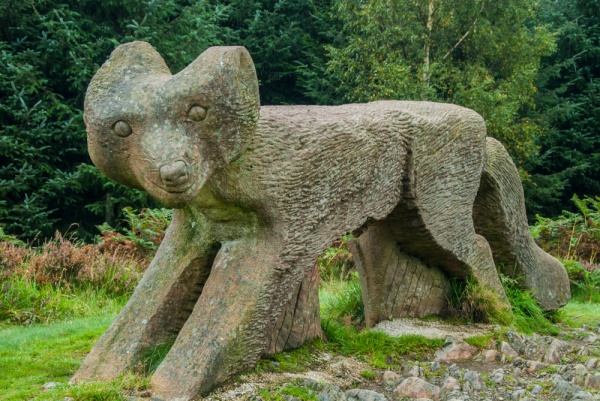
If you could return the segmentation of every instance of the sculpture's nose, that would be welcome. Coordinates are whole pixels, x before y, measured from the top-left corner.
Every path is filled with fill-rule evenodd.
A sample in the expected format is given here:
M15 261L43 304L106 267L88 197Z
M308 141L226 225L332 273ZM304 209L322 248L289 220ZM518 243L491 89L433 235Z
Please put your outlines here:
M165 186L170 187L176 187L180 186L184 184L188 181L188 167L186 163L182 161L177 161L171 164L161 166L159 170L161 178Z

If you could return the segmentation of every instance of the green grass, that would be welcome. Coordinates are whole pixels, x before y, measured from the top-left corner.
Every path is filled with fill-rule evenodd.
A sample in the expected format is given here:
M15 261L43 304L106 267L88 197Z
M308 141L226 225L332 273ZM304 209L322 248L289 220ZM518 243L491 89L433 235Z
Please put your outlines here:
M123 307L129 296L110 296L102 289L90 287L82 288L68 288L56 287L50 284L40 285L32 280L24 278L14 278L4 284L3 290L0 294L0 325L10 323L28 324L57 322L77 318L95 316L116 313Z
M316 400L316 396L315 392L305 387L297 385L293 383L287 383L276 389L270 390L260 390L259 395L266 401L285 401L287 396L291 396L299 399L307 401L312 400Z
M403 355L419 361L425 354L431 354L437 349L443 346L444 339L431 339L418 335L409 335L398 337L393 337L381 332L373 331L364 331L358 332L354 329L346 327L331 318L323 323L326 338L328 338L334 351L346 356L359 356L376 368L386 369L399 367L403 361Z
M582 324L586 324L594 327L600 323L600 303L596 303L582 302L578 300L571 300L560 312L561 319L567 324L573 327L581 327Z
M362 297L362 293L358 276L356 273L351 276L351 280L326 282L321 284L319 295L321 310L321 315L323 319L328 319L332 318L341 321L345 320L349 324L360 326L364 324L364 309Z
M4 328L0 330L0 388L0 400L53 399L42 396L44 392L43 385L48 382L67 383L80 365L85 355L116 316L112 314L95 317L82 318L49 326L17 327ZM57 388L53 393L62 390Z
M495 334L491 333L490 334L474 336L472 337L466 338L465 341L466 342L471 345L481 349L485 349L494 336L494 335Z
M551 321L557 317L552 314L545 313L538 305L530 292L521 289L518 285L518 281L502 275L500 275L506 293L512 307L513 317L511 322L518 330L529 334L535 332L543 334L557 335L559 330Z
M258 363L255 369L256 372L284 372L297 373L309 370L313 367L314 363L315 357L320 352L330 350L329 345L320 340L316 340L310 342L304 343L300 348L263 357Z
M370 370L363 370L360 375L363 378L369 380L375 380L376 378L376 373Z

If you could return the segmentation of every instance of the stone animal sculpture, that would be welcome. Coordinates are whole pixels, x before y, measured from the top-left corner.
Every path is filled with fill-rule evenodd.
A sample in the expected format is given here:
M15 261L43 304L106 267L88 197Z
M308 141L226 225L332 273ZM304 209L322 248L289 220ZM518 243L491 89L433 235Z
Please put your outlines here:
M419 102L384 101L331 107L313 106L260 107L257 77L251 57L243 47L210 47L185 69L173 76L158 53L148 43L136 42L120 45L93 78L86 93L84 116L88 133L89 152L95 165L110 178L131 187L142 189L175 211L166 237L128 304L89 354L72 381L112 379L139 364L149 349L174 340L174 344L151 378L155 399L190 400L205 394L234 373L254 366L261 355L300 345L304 341L321 335L318 309L316 259L340 234L355 233L351 246L361 274L368 325L396 316L419 316L443 309L449 278L471 276L507 304L495 265L501 263L528 288L545 311L563 306L570 298L568 278L561 264L536 246L528 231L519 174L500 143L487 137L484 122L476 112L454 105Z

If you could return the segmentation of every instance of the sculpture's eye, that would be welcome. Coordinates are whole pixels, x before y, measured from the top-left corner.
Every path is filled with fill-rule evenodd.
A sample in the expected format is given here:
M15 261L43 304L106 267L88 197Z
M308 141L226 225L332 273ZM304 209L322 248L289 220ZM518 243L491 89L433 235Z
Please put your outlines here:
M197 122L201 121L205 119L207 114L207 110L203 107L201 106L195 105L191 107L190 108L187 115L189 120Z
M123 120L119 120L114 124L113 129L114 133L119 136L121 137L125 137L129 136L132 132L132 129L130 125L124 121Z

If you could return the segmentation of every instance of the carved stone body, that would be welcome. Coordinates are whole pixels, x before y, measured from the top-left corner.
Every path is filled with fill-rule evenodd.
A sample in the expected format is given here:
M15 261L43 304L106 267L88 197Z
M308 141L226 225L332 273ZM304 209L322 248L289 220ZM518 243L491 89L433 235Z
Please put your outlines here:
M182 72L172 76L160 56L146 43L136 42L119 46L92 80L86 96L85 114L91 158L103 173L123 184L143 189L175 210L173 220L154 260L125 308L90 353L72 381L113 378L136 365L149 348L176 339L151 381L157 399L188 400L206 393L236 372L252 367L262 354L297 346L305 340L320 336L315 260L326 247L346 232L363 233L351 245L361 271L368 324L394 316L417 315L439 311L443 306L448 277L471 275L505 301L505 295L496 272L496 262L515 262L526 286L533 290L544 309L556 309L569 301L568 281L562 265L536 247L527 231L521 187L515 167L497 141L486 141L484 121L473 111L449 104L388 101L330 107L316 106L260 107L256 75L248 51L239 47L210 48ZM487 238L488 232L499 250L495 263ZM497 177L496 165L510 166ZM387 260L376 257L383 251Z

